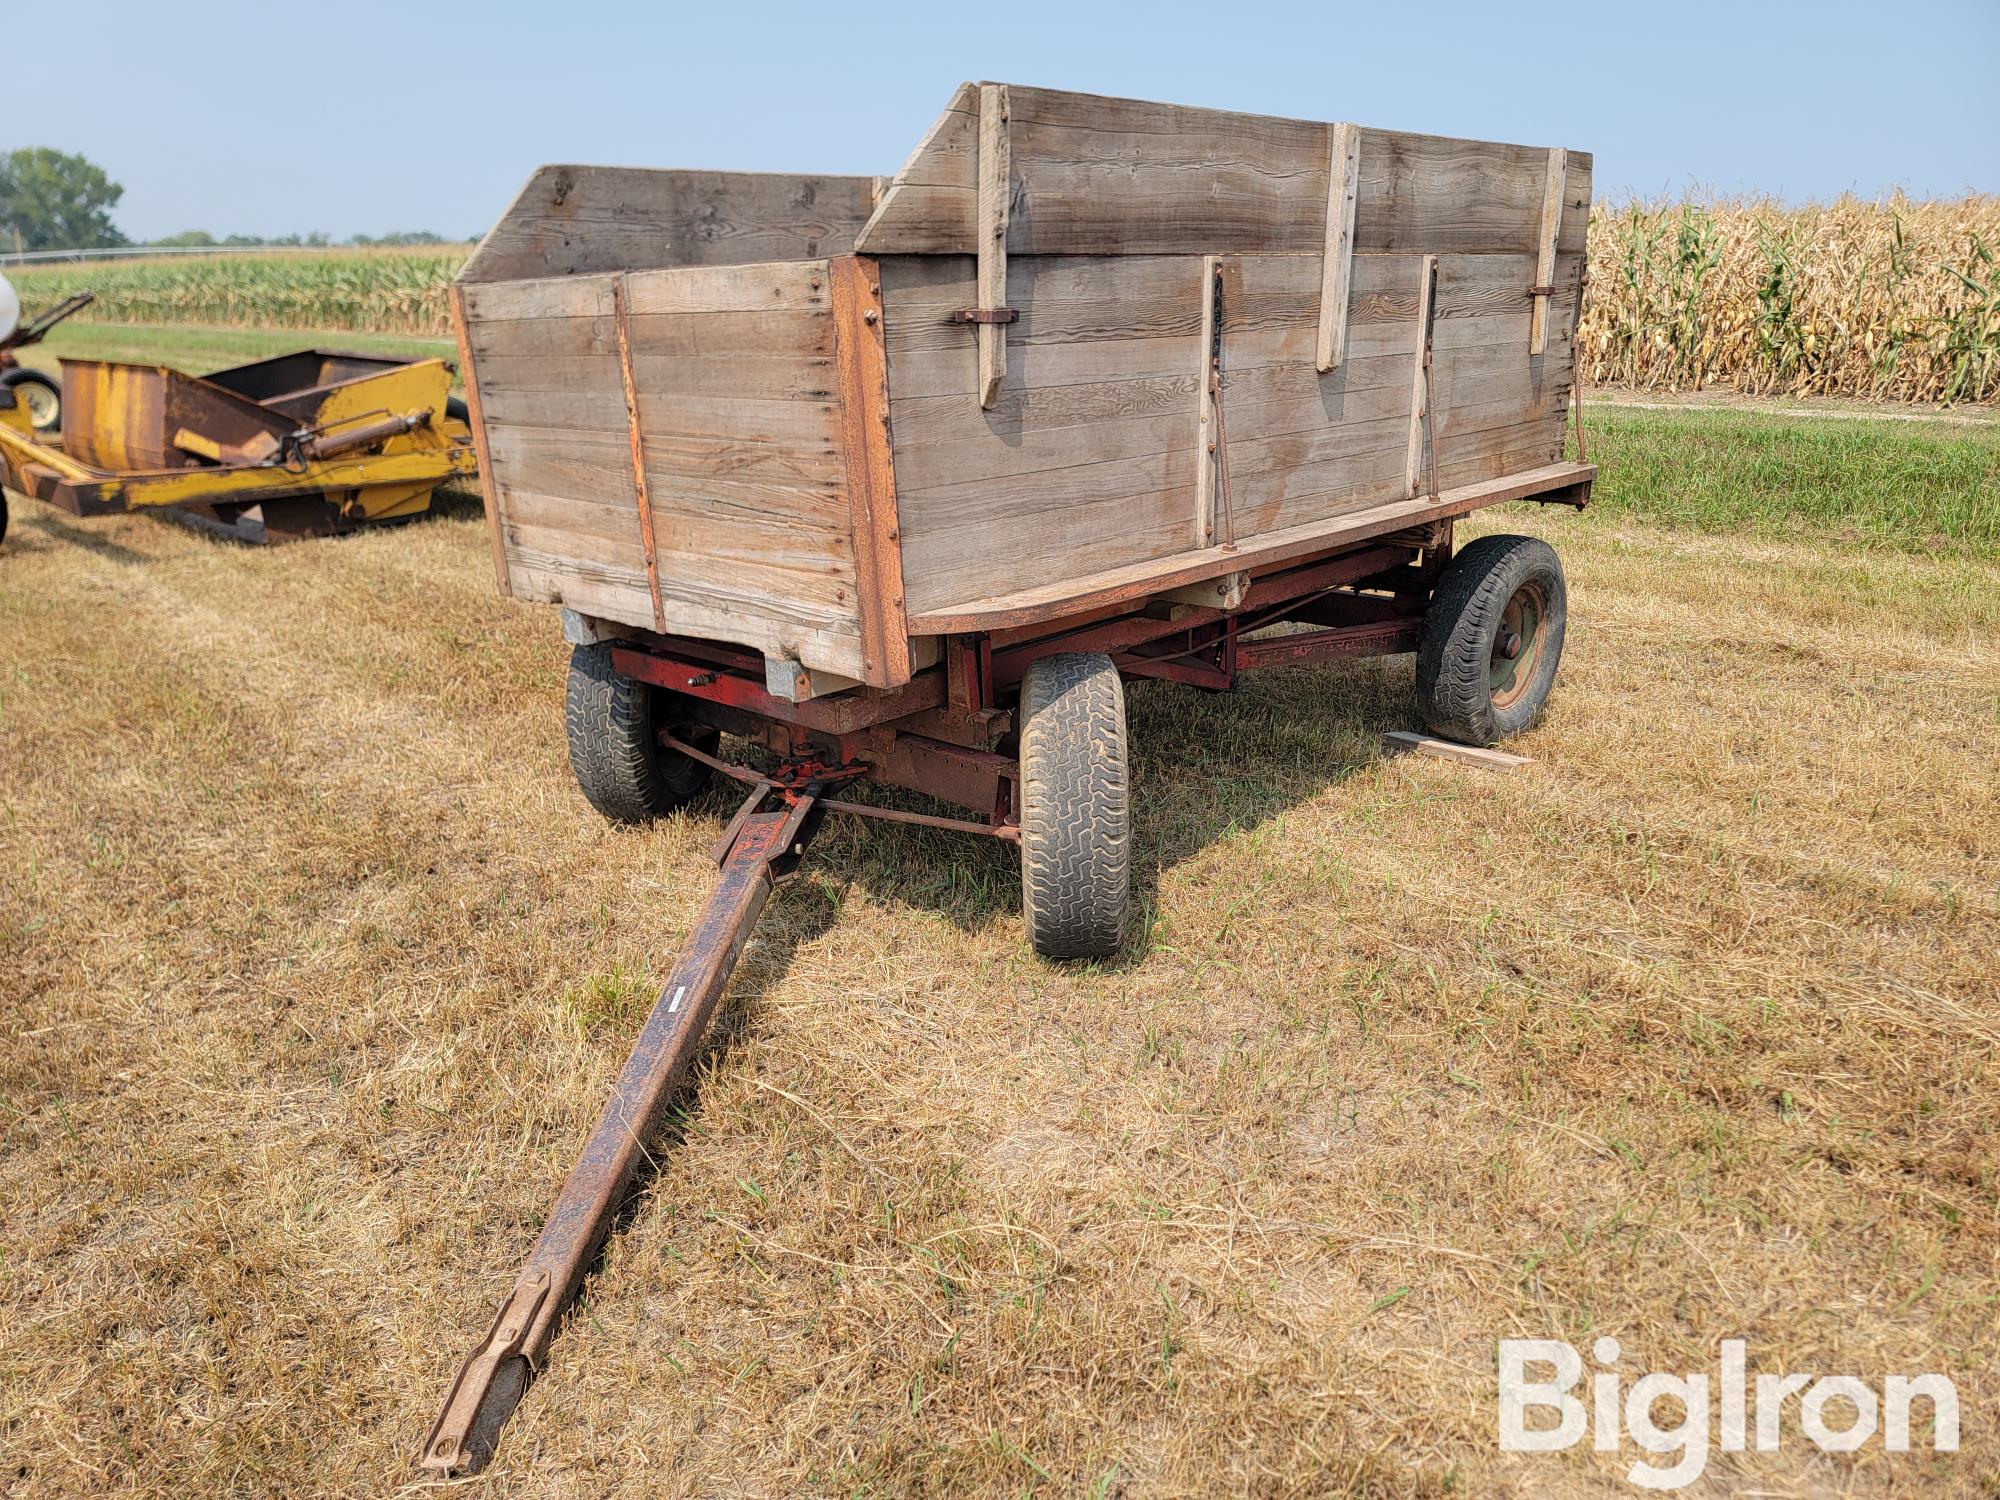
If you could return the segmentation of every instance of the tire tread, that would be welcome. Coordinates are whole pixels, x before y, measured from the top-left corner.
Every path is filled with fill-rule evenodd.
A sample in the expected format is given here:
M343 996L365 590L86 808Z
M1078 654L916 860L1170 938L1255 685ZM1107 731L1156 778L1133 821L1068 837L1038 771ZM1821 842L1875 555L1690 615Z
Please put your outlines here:
M1123 683L1110 658L1100 653L1059 653L1032 662L1021 691L1022 876L1025 913L1032 945L1043 957L1057 959L1102 958L1114 953L1121 939L1130 902L1131 856L1129 773Z
M672 812L700 794L709 780L709 767L658 744L657 689L616 672L608 645L601 643L573 648L566 689L565 726L572 769L582 794L599 813L617 823L643 823Z

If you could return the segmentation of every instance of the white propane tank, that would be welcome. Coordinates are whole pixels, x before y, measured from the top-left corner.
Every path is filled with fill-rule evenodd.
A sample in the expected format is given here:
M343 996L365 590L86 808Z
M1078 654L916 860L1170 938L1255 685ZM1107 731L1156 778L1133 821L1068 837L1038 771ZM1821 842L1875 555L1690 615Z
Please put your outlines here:
M0 339L5 339L14 333L19 324L21 305L17 294L4 275L0 275Z

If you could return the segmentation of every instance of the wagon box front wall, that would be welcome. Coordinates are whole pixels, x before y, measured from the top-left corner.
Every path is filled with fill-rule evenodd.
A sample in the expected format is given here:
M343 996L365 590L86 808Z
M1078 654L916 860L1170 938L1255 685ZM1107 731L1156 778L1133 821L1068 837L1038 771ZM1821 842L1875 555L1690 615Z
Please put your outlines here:
M509 591L517 598L563 603L590 615L650 627L655 618L637 507L636 483L625 434L623 385L617 339L615 276L604 275L461 286L465 347L486 462L484 480Z
M888 458L879 286L871 261L842 259L700 267L462 286L467 345L488 459L489 496L511 592L635 627L732 642L827 673L887 687L908 679L893 477Z

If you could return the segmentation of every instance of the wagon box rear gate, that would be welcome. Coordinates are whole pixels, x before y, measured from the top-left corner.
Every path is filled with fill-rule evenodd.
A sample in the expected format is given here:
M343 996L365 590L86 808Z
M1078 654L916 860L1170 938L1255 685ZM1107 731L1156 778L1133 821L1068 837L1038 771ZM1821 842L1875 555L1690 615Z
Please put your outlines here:
M1130 845L1122 681L1138 677L1222 690L1255 667L1417 650L1419 717L1440 735L1491 744L1539 715L1561 652L1566 591L1554 553L1526 537L1492 537L1455 549L1454 520L1510 499L1585 504L1595 468L1564 459L1591 159L1580 151L1500 145L982 83L964 85L893 179L543 167L464 268L453 295L499 586L517 598L561 604L573 653L568 702L572 761L586 797L609 817L638 820L678 807L718 773L749 783L748 798L716 849L723 877L521 1279L453 1385L421 1460L442 1471L481 1465L545 1349L768 891L792 870L824 815L841 811L983 833L1019 844L1029 936L1048 957L1101 956L1117 946L1128 900ZM916 813L840 795L864 779L927 793L952 810ZM761 770L722 750L724 734L750 743Z

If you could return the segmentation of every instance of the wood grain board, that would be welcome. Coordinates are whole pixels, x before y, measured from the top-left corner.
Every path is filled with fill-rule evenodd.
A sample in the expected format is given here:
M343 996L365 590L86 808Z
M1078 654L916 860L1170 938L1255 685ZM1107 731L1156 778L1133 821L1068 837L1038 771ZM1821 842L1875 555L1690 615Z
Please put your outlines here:
M1336 125L1009 85L1008 89L1014 209L1006 240L1009 254L1324 253ZM1542 212L1548 149L1369 129L1356 129L1354 249L1532 253ZM966 84L883 196L855 242L864 254L972 252L977 232L977 87ZM1559 250L1581 252L1589 197L1589 155L1572 151L1560 222Z
M460 272L459 283L494 283L565 275L822 258L847 253L874 206L874 178L558 165L540 167Z

